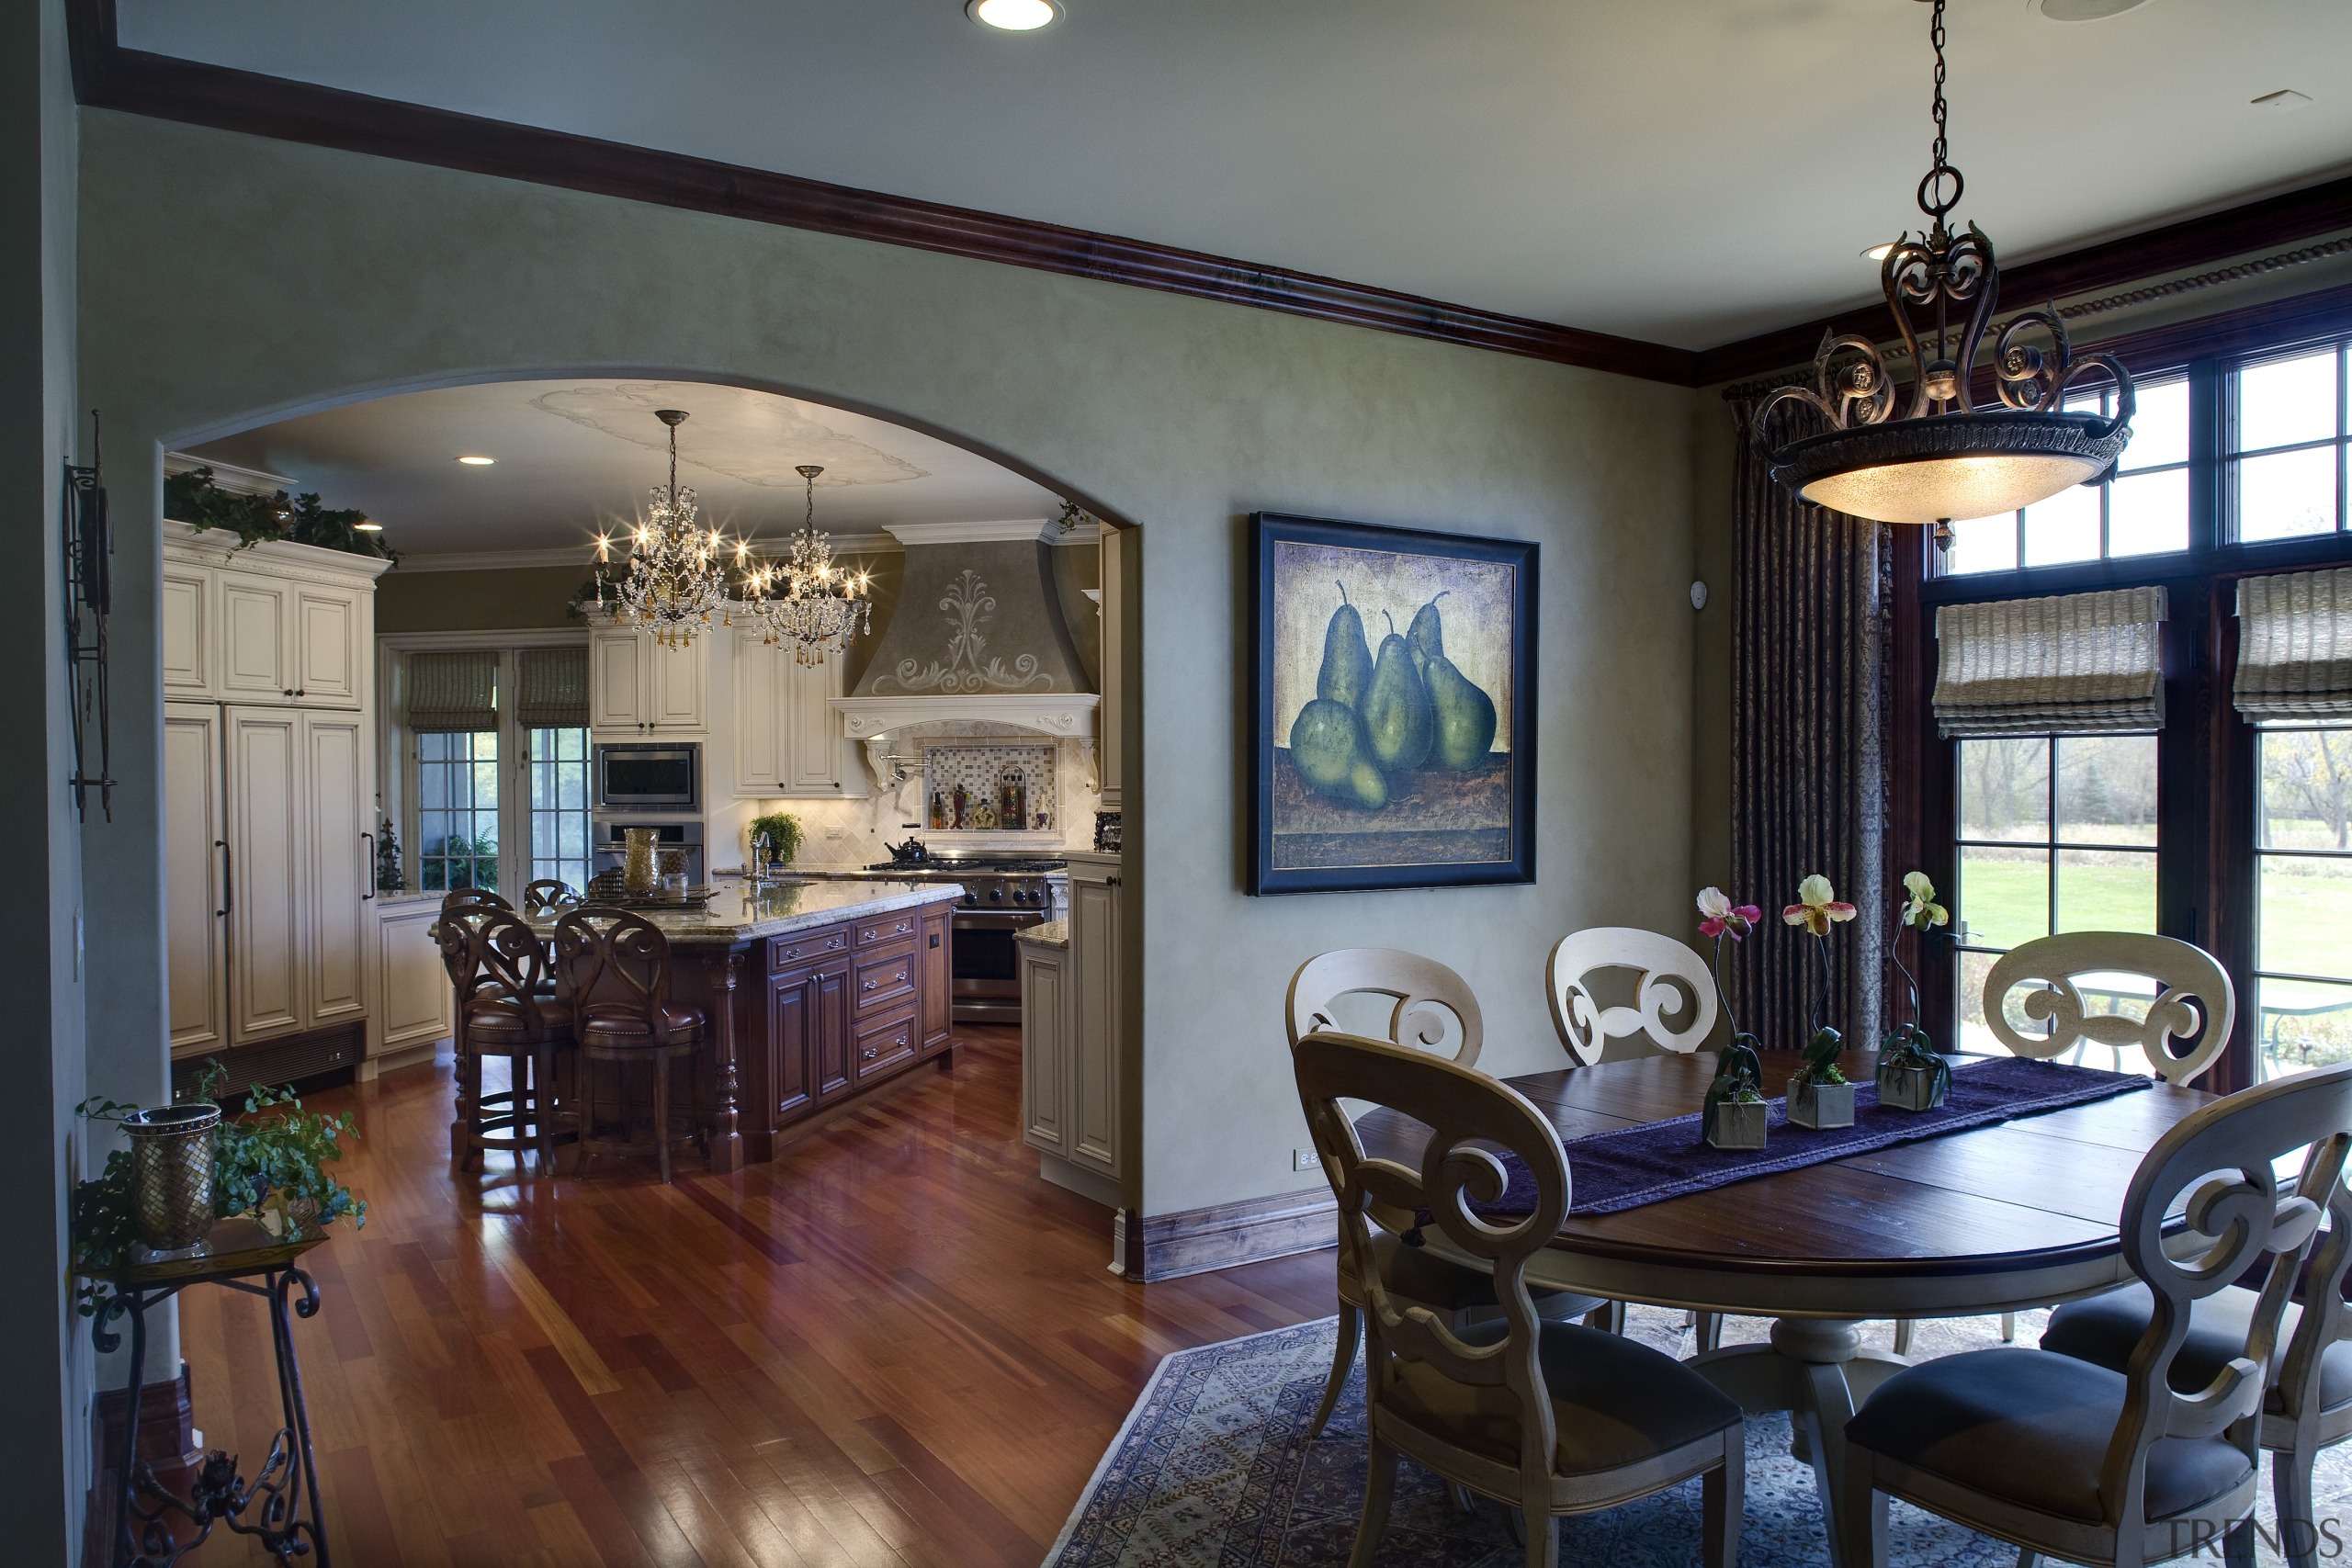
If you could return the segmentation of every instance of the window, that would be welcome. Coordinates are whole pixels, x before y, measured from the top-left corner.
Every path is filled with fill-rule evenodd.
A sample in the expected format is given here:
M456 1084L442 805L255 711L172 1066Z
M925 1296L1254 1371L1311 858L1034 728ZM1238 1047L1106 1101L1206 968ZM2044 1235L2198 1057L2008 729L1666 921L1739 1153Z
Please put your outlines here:
M576 889L583 888L594 874L590 847L588 731L584 727L532 728L528 732L531 879L559 878Z
M2347 365L2346 344L2245 367L2234 374L2226 464L2239 541L2255 542L2324 535L2346 528Z
M2265 1077L2352 1060L2352 726L2262 729L2256 737L2259 796L2256 857L2256 1043Z
M416 735L418 868L423 889L435 891L467 887L499 888L499 801L498 734L493 731L433 732Z
M1967 574L2184 550L2190 546L2189 495L2190 386L2186 376L2136 386L2132 435L2114 475L2098 484L2074 487L2049 501L2017 512L1954 524L1955 542L1941 570L1944 575ZM2113 415L2115 395L2110 388L2067 399L2066 410Z
M2083 930L2155 931L2157 902L2157 738L2154 735L1994 736L1956 741L1958 822L1954 843L1953 908L1960 913L1957 953L1963 1049L1999 1052L1983 1013L1984 980L1998 955L2028 941L2055 932ZM2152 999L2146 987L2119 976L2113 987L2085 986L2086 1002L2110 1012ZM2012 1013L2010 1024L2020 1032L2041 1032L2041 1025Z

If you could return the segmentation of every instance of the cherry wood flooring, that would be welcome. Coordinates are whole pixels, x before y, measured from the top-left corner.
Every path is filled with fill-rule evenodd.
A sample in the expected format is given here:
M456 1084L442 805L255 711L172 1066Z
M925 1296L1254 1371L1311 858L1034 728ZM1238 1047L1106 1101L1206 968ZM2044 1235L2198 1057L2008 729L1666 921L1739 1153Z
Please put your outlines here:
M1108 1273L1110 1212L1043 1181L1017 1133L1019 1044L1009 1028L962 1029L952 1073L923 1071L762 1164L726 1179L682 1172L673 1187L608 1158L590 1179L542 1178L493 1155L490 1169L457 1174L446 1157L452 1077L446 1063L311 1097L315 1108L355 1111L362 1132L345 1175L370 1204L368 1223L312 1253L322 1311L297 1331L326 1495L333 1560L343 1568L548 1564L1035 1568L1159 1358L1170 1351L1328 1314L1334 1309L1329 1251L1144 1287ZM277 1422L261 1303L223 1291L184 1297L183 1341L204 1440L258 1461ZM193 1562L261 1561L244 1541L213 1542Z

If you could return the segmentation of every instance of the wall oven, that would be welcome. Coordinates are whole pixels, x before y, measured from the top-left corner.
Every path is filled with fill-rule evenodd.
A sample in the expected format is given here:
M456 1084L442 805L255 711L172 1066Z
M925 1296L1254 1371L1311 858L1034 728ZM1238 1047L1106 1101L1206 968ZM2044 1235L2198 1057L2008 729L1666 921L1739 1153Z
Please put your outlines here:
M598 744L594 750L597 807L604 810L695 809L698 807L702 746L692 742Z

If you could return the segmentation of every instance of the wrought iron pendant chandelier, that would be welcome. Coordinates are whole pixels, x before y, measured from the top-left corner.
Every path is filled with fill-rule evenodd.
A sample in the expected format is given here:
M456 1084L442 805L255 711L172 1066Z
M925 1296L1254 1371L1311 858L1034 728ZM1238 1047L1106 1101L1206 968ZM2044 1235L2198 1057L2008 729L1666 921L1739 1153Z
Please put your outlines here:
M1917 203L1932 221L1919 236L1903 232L1883 259L1881 283L1915 373L1902 414L1894 414L1898 395L1878 346L1867 337L1847 333L1824 342L1810 384L1779 389L1758 407L1750 433L1776 480L1805 502L1883 523L1934 525L1938 545L1950 547L1952 522L2015 511L2099 477L2114 464L2129 439L2134 401L2132 379L2120 363L2103 352L2074 355L2055 303L2012 317L1996 333L1991 367L1997 400L1975 401L1970 377L1997 300L1998 274L1991 241L1973 224L1956 235L1945 221L1964 189L1962 175L1949 161L1946 132L1944 0L1932 0L1933 164L1918 187ZM2064 398L2086 373L2111 377L2117 392L2114 415L2063 409ZM1807 407L1829 428L1776 443L1768 426L1773 414L1788 404ZM2038 330L2052 339L2048 350L2023 340Z
M709 624L714 612L723 613L730 603L722 535L697 525L695 491L677 484L677 428L689 415L680 410L658 410L655 416L669 427L669 483L651 489L646 520L633 528L626 570L615 584L616 620L650 630L666 647L683 647ZM596 604L602 607L611 552L610 538L598 537Z
M813 486L823 467L799 464L797 468L807 483L807 510L803 528L794 535L787 558L747 569L743 585L745 608L756 618L766 644L791 644L799 665L821 665L829 653L842 652L860 631L870 628L870 577L864 571L854 572L834 565L827 536L815 530L813 523Z

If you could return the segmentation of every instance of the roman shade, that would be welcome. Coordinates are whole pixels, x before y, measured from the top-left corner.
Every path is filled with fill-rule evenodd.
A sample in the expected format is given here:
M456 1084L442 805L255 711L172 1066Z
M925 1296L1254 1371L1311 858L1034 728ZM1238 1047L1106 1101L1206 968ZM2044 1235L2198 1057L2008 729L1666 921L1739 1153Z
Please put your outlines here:
M2352 567L2244 579L2238 583L2239 650L2233 698L2238 710L2255 723L2337 721L2352 716Z
M494 650L437 650L413 653L409 661L407 722L411 730L421 733L471 732L497 728L496 683L498 656Z
M2163 587L2142 587L2061 596L1943 606L1938 611L1939 671L1931 705L1943 737L2150 730L2162 727L2164 716L2159 628L2167 613L2166 592Z
M590 723L588 652L584 646L524 649L520 652L515 709L518 725L525 729L547 728L587 728Z

